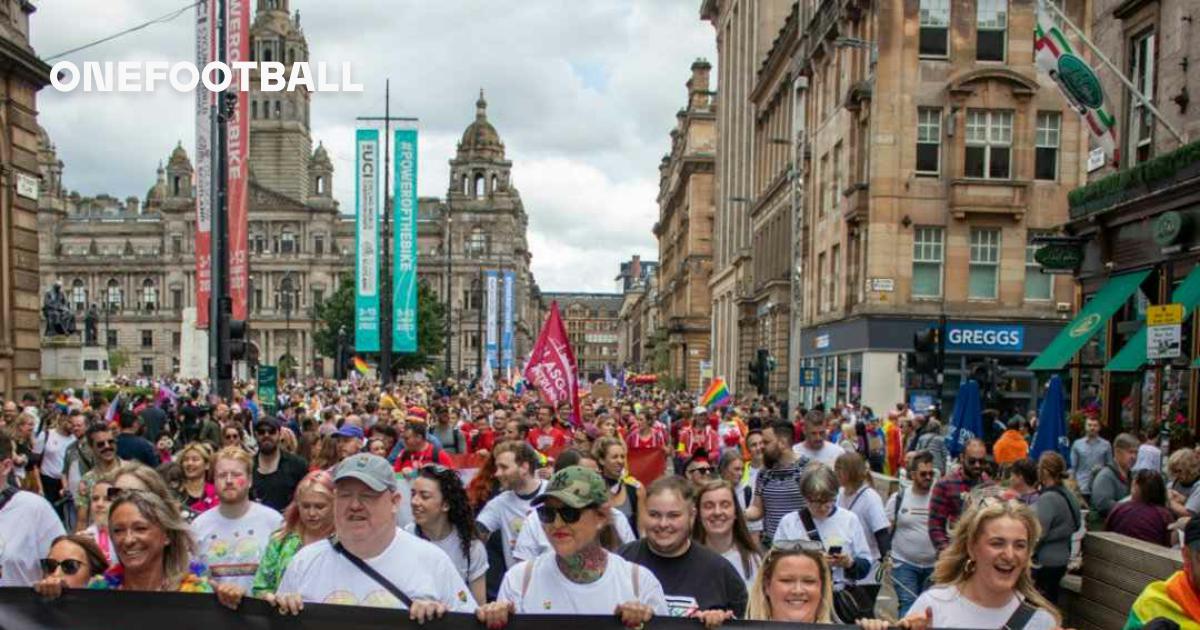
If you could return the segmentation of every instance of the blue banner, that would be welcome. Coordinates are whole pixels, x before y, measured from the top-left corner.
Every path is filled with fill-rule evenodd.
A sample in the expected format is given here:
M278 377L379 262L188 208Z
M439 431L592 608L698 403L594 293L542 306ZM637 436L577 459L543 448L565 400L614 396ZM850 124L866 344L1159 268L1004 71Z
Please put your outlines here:
M498 364L498 272L494 270L486 270L485 275L486 299L485 340L486 356L489 368L495 368Z
M998 325L951 322L946 325L946 349L950 351L1017 352L1023 349L1025 328L1020 325Z
M416 223L418 206L417 183L417 129L400 129L395 131L394 138L396 148L394 177L395 187L394 203L395 213L393 291L393 351L414 353L417 349L417 228Z
M514 335L514 310L515 272L506 270L503 274L503 310L501 344L501 366L506 377L514 364L514 349L513 345Z
M355 325L354 346L356 352L378 352L380 348L380 270L379 233L379 157L379 131L374 129L358 129L356 133L355 187L356 239Z

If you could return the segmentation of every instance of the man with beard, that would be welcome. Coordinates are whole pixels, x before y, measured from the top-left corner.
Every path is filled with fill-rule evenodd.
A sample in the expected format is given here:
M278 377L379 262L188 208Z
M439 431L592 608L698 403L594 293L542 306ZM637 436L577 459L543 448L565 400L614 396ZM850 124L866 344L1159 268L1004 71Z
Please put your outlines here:
M521 528L530 510L531 502L544 490L545 482L536 477L536 471L540 464L537 452L527 442L509 441L498 444L495 451L496 475L504 491L489 501L477 515L477 528L480 539L486 541L492 532L501 532L506 570L514 564L513 551L517 543Z
M934 457L929 451L918 451L910 457L907 467L912 484L907 488L902 487L890 499L884 511L891 521L893 529L891 553L893 561L892 578L896 585L899 617L905 616L918 596L928 588L938 551L933 547L928 531L929 507L934 476Z
M266 506L281 511L289 505L300 481L307 473L307 462L299 456L286 452L279 448L279 441L282 422L274 416L264 415L254 425L255 435L259 449L254 461L253 476L253 496Z
M731 563L719 554L690 540L696 517L695 490L691 483L677 475L659 479L650 485L646 494L646 534L644 538L624 545L617 552L622 558L650 570L661 583L671 617L687 617L699 619L709 626L717 621L744 616L748 597L745 583Z
M988 466L986 446L982 440L976 438L968 441L963 453L961 469L951 473L937 482L932 491L929 506L929 536L939 553L951 543L950 533L954 523L962 513L965 506L965 500L972 490L991 483L984 471Z
M271 534L282 524L282 515L274 509L250 501L249 497L254 464L249 454L239 447L231 446L216 453L213 464L213 481L217 488L221 504L215 509L209 509L196 518L191 528L199 547L199 557L211 570L211 579L219 592L237 590L240 594L250 591L256 571Z
M85 441L92 458L92 466L83 476L78 485L76 497L77 513L77 525L86 526L89 521L88 516L93 486L96 484L97 480L105 477L119 466L120 462L116 454L116 443L114 434L108 426L103 424L95 424L87 429Z
M759 473L754 488L753 497L745 515L748 521L762 521L762 542L769 547L779 521L787 514L798 511L806 505L799 486L804 467L809 462L798 459L793 448L795 426L790 421L775 418L762 430L763 468Z

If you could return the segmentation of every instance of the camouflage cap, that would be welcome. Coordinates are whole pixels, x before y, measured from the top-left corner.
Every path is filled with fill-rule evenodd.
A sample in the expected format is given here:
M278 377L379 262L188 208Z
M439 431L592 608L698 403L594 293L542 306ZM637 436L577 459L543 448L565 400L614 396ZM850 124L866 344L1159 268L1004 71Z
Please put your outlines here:
M535 507L540 505L550 498L554 498L559 500L569 507L580 508L603 505L609 498L608 490L601 476L596 472L580 466L569 466L557 472L553 475L545 492L534 499L532 503Z

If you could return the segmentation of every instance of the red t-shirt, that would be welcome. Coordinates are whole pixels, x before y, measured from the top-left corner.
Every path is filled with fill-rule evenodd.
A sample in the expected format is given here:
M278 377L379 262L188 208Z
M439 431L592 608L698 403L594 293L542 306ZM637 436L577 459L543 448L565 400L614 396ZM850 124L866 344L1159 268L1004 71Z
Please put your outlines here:
M638 449L661 448L667 444L667 437L662 425L656 423L653 427L651 433L648 437L643 437L639 432L635 430L628 433L625 439L629 449Z
M472 443L472 451L486 450L490 451L494 449L496 433L491 427L484 427L475 433Z
M528 442L538 451L544 453L549 449L558 448L565 448L568 442L568 436L566 432L559 428L552 425L549 430L544 430L539 426L532 428L529 432L527 438Z
M438 450L436 460L434 456L434 444L427 442L425 448L420 451L410 453L407 449L401 451L397 457L394 466L394 471L400 472L407 468L415 470L427 464L434 463L442 465L449 468L453 468L453 463L448 454L443 450Z

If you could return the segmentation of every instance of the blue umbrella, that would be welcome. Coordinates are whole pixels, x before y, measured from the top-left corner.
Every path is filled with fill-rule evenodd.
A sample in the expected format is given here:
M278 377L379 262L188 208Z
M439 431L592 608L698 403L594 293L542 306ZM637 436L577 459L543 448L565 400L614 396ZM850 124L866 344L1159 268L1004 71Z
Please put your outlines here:
M1066 424L1064 393L1060 377L1056 375L1050 379L1046 393L1039 408L1038 417L1038 425L1030 451L1030 457L1035 460L1044 452L1051 451L1056 451L1069 461L1070 446Z
M965 448L968 441L983 436L981 401L978 382L971 380L966 380L959 388L952 415L950 432L945 438L947 447L952 457L958 457Z

